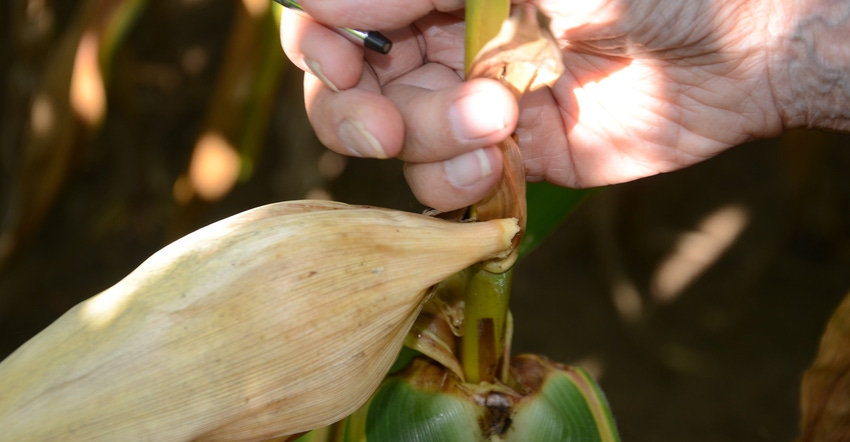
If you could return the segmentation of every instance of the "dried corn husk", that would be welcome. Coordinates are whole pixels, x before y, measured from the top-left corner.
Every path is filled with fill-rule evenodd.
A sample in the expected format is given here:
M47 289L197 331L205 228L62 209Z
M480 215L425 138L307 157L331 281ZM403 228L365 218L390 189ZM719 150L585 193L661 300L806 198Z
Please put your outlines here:
M504 21L497 35L485 44L470 63L466 79L489 78L499 81L512 92L518 100L527 92L553 85L565 70L559 46L548 28L549 19L530 4L524 4L517 7L508 19ZM527 220L525 171L521 151L513 137L508 137L499 144L504 156L502 178L496 188L484 199L473 206L473 212L476 219L483 220L513 217L519 220L522 233L514 238L514 252L504 259L491 260L484 267L488 272L501 273L511 269L518 256L520 243Z
M800 394L801 418L801 431L797 442L838 441L850 440L850 294L848 294L831 317L821 340L817 356L812 364L806 371L802 380Z
M518 229L515 220L460 224L399 211L350 206L339 203L305 201L273 204L244 212L192 233L156 253L118 284L76 306L0 364L0 427L5 440L257 440L306 431L343 418L367 400L393 362L430 286L473 263L505 253Z

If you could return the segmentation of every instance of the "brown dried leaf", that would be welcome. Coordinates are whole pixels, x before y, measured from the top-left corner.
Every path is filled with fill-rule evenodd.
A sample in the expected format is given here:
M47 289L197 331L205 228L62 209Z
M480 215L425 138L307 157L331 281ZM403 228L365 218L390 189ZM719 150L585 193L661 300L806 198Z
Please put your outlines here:
M564 70L560 48L548 28L548 19L531 5L526 4L519 7L504 24L499 34L484 46L472 62L467 78L491 78L499 80L515 93L518 98L524 93L546 86L551 86L562 74Z
M548 19L528 3L516 8L512 15L503 25L499 34L484 46L472 62L467 78L490 78L498 80L510 89L518 99L526 92L551 85L563 74L564 68L560 50L548 27ZM520 150L514 139L510 137L499 144L505 158L502 178L496 189L487 197L473 207L473 216L479 220L485 220L512 217L518 220L523 233L526 225L525 171ZM489 262L484 266L489 272L498 273L506 271L512 266L518 255L518 248L522 234L515 236L513 253L507 258Z
M802 430L798 442L830 441L850 441L850 295L848 295L831 318L822 339L818 354L813 364L806 372L803 378L801 392Z
M512 267L518 257L519 245L525 230L527 217L526 190L526 182L524 166L519 147L514 139L510 137L498 144L504 156L502 177L496 188L484 199L475 205L473 212L476 219L482 221L504 218L517 218L520 228L520 233L513 237L512 252L507 258L490 260L482 265L490 273L503 273Z
M433 359L454 373L459 379L464 379L464 374L460 362L457 357L458 338L461 333L461 325L463 321L464 290L467 283L469 272L465 270L452 276L439 284L434 288L432 296L425 304L405 340L405 345Z

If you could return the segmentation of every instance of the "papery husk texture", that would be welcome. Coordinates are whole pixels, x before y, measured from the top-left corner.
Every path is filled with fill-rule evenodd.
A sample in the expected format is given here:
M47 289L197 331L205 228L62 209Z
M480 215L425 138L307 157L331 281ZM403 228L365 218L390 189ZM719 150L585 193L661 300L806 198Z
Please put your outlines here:
M258 440L303 432L344 418L367 400L390 367L430 287L471 264L506 253L518 228L514 219L475 223L452 223L417 214L327 202L301 201L268 205L244 212L196 231L159 251L118 284L75 307L0 363L0 426L4 440L145 440L168 441L199 440Z

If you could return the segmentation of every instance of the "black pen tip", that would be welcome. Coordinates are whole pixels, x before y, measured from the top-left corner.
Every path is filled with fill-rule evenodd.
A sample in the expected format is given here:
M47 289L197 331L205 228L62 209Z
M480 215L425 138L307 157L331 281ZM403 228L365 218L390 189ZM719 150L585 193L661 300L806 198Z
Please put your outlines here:
M392 43L389 39L379 32L374 31L370 31L363 41L365 47L372 50L376 51L382 54L388 54L392 47Z

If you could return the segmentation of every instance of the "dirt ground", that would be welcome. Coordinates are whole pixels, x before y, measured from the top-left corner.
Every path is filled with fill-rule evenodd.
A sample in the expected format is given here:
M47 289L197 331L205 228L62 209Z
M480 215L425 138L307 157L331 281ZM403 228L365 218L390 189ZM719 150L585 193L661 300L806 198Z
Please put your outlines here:
M543 246L518 265L512 302L516 323L514 351L540 353L558 361L582 365L598 378L607 394L624 441L789 441L797 434L799 377L814 357L826 321L850 287L850 136L799 130L778 139L743 145L702 164L685 170L600 190L574 213ZM86 148L60 196L35 235L5 268L0 269L0 359L78 302L115 283L184 228L177 220L191 212L195 227L268 202L325 194L338 200L417 211L422 209L405 187L399 161L345 160L324 154L307 128L299 88L300 74L288 66L275 104L262 155L251 178L216 205L188 208L179 206L171 197L174 180L185 169L214 76L215 56L206 73L175 88L129 75L141 65L165 70L179 58L180 44L156 45L163 41L195 38L177 22L155 28L141 26L129 37L125 71L118 70L112 87L121 90L99 135ZM6 122L0 151L2 187L12 186L19 139L7 133L13 116L8 92L16 80L9 69L3 71L6 107L0 117ZM227 9L222 7L203 16L208 31L228 26ZM0 192L0 209L7 209L10 191ZM342 173L322 174L319 169L330 164ZM222 39L210 37L208 45L219 48ZM6 47L0 57L12 59Z

